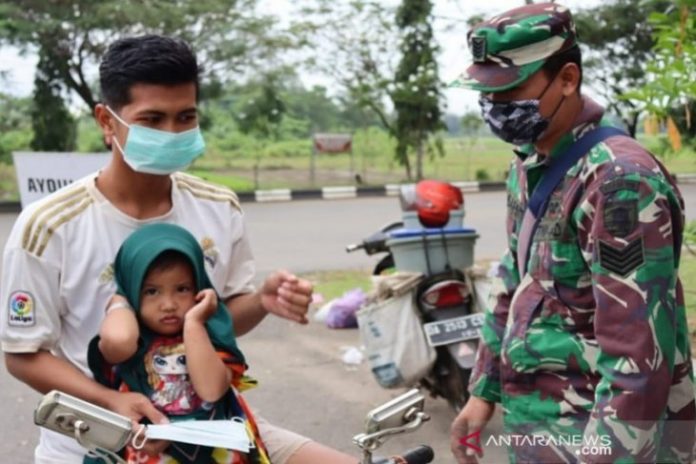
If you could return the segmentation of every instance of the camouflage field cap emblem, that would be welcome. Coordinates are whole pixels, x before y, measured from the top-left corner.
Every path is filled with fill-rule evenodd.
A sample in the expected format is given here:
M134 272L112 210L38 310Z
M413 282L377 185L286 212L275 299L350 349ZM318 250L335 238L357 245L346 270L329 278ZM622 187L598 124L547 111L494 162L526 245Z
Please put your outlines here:
M487 54L486 45L486 37L481 37L475 36L470 38L470 47L471 53L473 57L474 62L478 63L482 63L486 61L486 52Z
M467 88L485 92L500 92L516 87L541 68L547 59L576 45L576 31L569 9L561 5L552 3L542 3L523 6L503 13L477 25L468 33L467 41L474 62L449 86Z

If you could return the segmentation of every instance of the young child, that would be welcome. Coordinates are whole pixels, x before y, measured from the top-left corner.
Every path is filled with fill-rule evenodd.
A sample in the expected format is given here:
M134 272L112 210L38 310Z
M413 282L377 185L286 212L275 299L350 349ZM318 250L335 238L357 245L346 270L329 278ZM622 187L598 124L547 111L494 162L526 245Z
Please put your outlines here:
M142 227L128 237L119 250L114 265L114 274L119 293L129 304L114 303L108 309L99 334L90 344L88 356L90 367L98 381L113 388L146 394L155 406L173 420L244 418L255 445L250 454L174 442L158 457L127 447L126 456L129 463L147 464L206 463L269 463L252 416L238 392L249 385L243 375L246 368L243 355L236 345L231 317L213 288L205 271L203 251L191 234L181 227L170 224L153 224Z

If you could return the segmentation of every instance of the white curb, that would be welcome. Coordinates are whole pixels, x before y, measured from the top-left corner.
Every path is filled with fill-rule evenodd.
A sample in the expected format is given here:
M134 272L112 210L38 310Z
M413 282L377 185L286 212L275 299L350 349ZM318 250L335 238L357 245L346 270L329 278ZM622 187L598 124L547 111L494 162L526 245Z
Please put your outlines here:
M676 176L678 185L679 184L691 184L696 183L696 174L677 174Z
M479 182L475 181L463 181L461 182L452 182L452 186L453 185L459 188L463 193L467 193L478 192L480 189Z
M348 186L344 187L322 187L322 199L332 199L357 198L357 188L353 186Z
M256 202L288 201L292 199L291 189L274 189L272 190L259 190L255 191L255 198Z
M400 191L401 185L402 184L389 184L385 185L385 192L386 196L398 196Z

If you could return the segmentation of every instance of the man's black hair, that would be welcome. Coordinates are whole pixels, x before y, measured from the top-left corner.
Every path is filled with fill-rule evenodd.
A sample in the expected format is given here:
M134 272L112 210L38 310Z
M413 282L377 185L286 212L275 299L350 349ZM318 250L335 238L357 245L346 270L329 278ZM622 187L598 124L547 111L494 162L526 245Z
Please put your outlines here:
M565 65L569 63L573 63L577 65L580 72L577 91L580 92L583 77L582 58L580 46L576 45L558 54L554 55L547 59L542 68L547 76L550 78L554 78Z
M104 56L99 68L101 95L104 103L117 110L131 101L130 89L134 84L142 83L160 85L176 85L190 83L194 83L198 95L199 81L199 69L195 55L191 48L182 40L156 35L146 35L121 39L111 44Z

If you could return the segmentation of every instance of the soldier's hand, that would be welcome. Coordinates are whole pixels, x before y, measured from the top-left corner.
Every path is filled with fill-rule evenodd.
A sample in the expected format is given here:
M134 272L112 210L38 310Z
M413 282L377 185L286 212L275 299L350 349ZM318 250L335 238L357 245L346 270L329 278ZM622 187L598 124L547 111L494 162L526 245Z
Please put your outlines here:
M450 437L451 450L455 457L458 464L478 464L478 458L483 458L483 450L478 435L484 428L491 418L495 410L495 404L472 395L451 426Z

